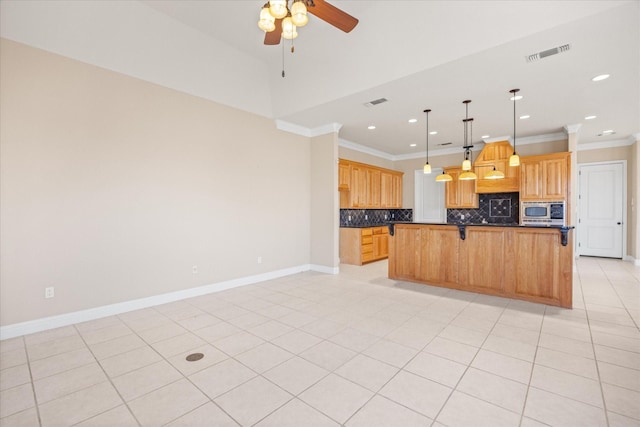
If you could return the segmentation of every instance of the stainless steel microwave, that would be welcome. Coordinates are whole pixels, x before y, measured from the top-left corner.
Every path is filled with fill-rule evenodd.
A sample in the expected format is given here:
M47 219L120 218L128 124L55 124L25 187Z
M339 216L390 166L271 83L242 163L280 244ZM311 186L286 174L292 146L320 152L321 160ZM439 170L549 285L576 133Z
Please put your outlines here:
M520 208L520 224L523 225L546 226L553 225L558 225L562 226L566 225L565 219L566 215L565 201L522 201Z

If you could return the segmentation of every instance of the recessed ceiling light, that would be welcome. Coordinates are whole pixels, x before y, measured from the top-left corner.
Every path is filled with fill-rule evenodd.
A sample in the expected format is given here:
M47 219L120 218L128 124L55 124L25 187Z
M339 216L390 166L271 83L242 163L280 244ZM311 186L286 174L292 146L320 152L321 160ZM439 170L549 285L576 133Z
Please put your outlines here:
M414 147L418 145L414 143L409 145L411 146L409 147Z
M590 116L587 116L583 119L588 120L592 120L596 118L598 116L592 115L588 115Z
M530 117L530 115L524 115L519 117L521 119L529 119Z
M372 130L377 128L373 125L371 125L367 127L369 128L367 129Z
M436 131L432 131L428 133L431 135L435 135L439 133Z
M417 119L413 118L411 119L409 119L408 122L411 123L416 123L417 121Z
M485 139L490 137L490 135L482 135L481 138L484 139Z
M592 81L597 82L597 81L601 81L609 78L611 76L608 74L601 74L603 75L599 75L592 78Z
M521 95L517 95L512 97L511 96L510 100L515 101L523 99L523 96Z

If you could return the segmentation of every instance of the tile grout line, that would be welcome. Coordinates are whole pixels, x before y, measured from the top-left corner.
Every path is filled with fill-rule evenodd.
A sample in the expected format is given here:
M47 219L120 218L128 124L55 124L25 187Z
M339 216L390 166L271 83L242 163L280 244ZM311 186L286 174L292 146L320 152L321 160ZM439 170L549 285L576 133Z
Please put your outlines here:
M142 425L133 412L129 406L128 402L124 399L120 392L113 382L111 377L109 375L105 370L100 361L95 355L90 347L78 329L76 325L73 325L86 347L93 357L95 361L98 365L104 374L108 381L115 391L131 415L138 425L138 426L142 426ZM95 417L103 414L115 408L110 408L102 412L80 421L75 424L89 420ZM118 317L121 322L134 334L135 332L123 321ZM87 387L88 388L94 385Z

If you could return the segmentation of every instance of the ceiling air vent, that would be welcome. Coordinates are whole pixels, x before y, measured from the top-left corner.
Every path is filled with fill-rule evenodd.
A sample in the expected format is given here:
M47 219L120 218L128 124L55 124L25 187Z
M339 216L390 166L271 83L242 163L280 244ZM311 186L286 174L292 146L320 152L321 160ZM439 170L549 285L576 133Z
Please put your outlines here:
M363 104L367 107L370 107L389 101L385 98L381 98L377 99Z
M526 56L527 62L533 62L556 54L565 52L571 49L569 44L564 44L566 45L559 46Z
M439 146L445 146L450 145L453 143L451 142L444 142L446 143L442 143L436 144Z

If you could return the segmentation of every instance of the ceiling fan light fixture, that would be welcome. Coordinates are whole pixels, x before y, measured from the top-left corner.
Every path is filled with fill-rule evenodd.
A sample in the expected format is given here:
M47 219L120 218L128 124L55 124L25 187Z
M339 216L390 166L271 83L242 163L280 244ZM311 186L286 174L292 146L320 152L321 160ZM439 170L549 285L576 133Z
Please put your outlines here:
M267 3L269 3L269 9L271 14L275 19L279 19L283 18L287 15L288 11L287 6L287 0L271 0Z
M292 17L288 16L282 20L282 37L285 39L290 40L295 39L298 35L297 30L296 32L296 27L292 21Z
M309 20L306 7L303 0L295 0L292 5L290 10L291 14L291 19L294 25L298 27L305 26Z
M275 19L270 13L268 4L267 2L261 10L259 19L258 23L258 27L262 30L266 32L271 32L275 30Z

